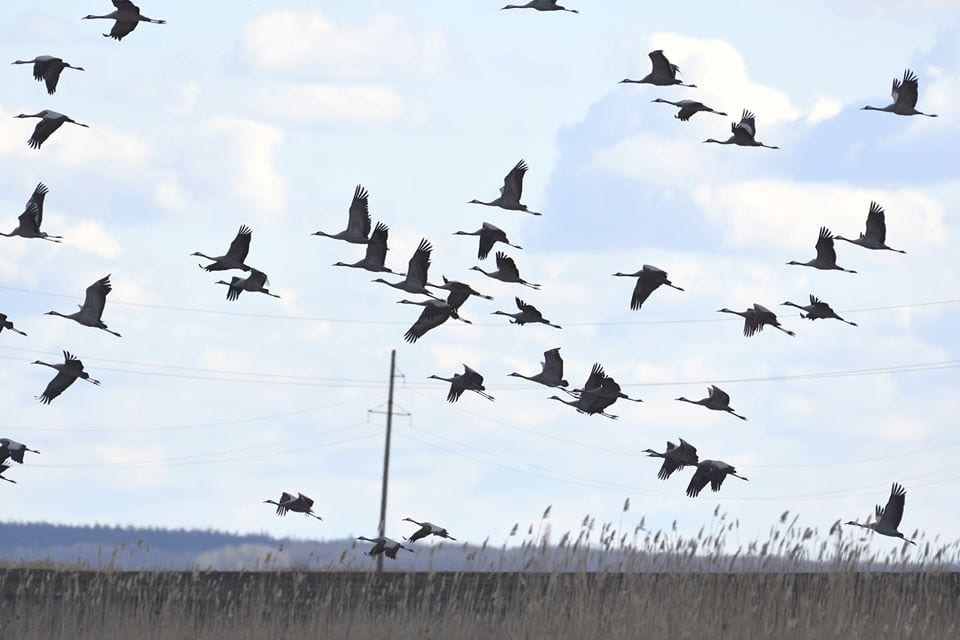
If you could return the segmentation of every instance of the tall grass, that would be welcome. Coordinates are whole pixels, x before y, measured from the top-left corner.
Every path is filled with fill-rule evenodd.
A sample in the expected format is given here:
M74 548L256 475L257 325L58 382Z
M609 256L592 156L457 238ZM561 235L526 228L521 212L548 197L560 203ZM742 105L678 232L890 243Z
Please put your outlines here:
M279 571L266 560L258 570L239 572L122 571L112 568L22 566L0 570L0 627L7 638L40 639L135 638L139 640L201 638L241 640L249 638L465 639L472 638L672 638L802 639L916 638L926 640L960 637L960 574L956 573L960 544L921 540L915 549L888 539L869 539L836 525L823 536L784 513L765 539L734 547L737 525L719 514L695 538L683 537L672 531L647 532L641 523L628 531L609 523L599 526L588 516L577 534L566 533L553 545L546 515L515 547L446 547L466 553L462 564L476 570L455 572L359 572L359 550L347 550L336 563ZM419 552L427 565L435 547Z

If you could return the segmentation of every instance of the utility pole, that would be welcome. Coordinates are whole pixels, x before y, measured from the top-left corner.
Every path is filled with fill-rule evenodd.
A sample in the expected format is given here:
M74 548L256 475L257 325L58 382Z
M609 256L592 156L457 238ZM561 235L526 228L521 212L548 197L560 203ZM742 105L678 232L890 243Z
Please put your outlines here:
M385 538L388 488L389 466L393 411L394 389L396 362L396 350L391 351L389 383L386 417L386 429L383 470L381 499L378 536ZM377 555L377 572L381 573L383 569L383 553Z

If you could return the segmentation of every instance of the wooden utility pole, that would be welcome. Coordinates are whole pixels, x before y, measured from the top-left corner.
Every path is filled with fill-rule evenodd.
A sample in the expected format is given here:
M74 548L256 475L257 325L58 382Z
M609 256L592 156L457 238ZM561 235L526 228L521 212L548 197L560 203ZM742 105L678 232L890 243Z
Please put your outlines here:
M392 350L391 353L388 396L386 416L386 428L381 499L378 535L385 538L388 488L389 468L393 411L395 373L396 365L396 350ZM377 559L377 572L383 572L383 554L378 554Z

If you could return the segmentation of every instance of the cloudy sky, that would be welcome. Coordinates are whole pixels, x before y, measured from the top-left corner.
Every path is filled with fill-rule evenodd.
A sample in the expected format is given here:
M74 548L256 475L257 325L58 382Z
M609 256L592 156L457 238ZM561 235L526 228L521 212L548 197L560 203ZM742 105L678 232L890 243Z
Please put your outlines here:
M661 2L566 0L580 15L498 10L502 3L236 1L141 3L145 13L170 24L141 26L121 43L99 36L110 24L79 19L111 10L106 1L10 2L0 5L0 61L56 54L87 71L65 71L57 94L49 97L24 66L5 66L0 104L0 225L9 230L38 180L49 185L45 229L66 236L63 246L0 237L0 309L30 335L0 334L0 431L43 452L6 474L20 483L3 487L4 519L224 528L324 539L376 531L383 441L383 410L390 350L397 349L400 372L394 440L388 533L400 534L404 515L442 523L461 539L501 541L514 523L534 520L549 503L555 530L573 528L587 514L617 520L624 499L653 526L696 532L720 503L748 539L762 534L785 508L800 513L804 523L825 529L838 518L864 517L897 480L910 492L903 530L957 538L960 517L941 508L956 498L959 279L956 146L960 133L960 2L819 1L795 11L760 2L685 4L682 13ZM432 276L465 279L496 301L469 300L462 311L476 326L443 326L411 346L401 336L419 312L367 273L330 266L362 257L362 247L310 236L314 230L340 231L356 184L369 188L372 217L391 226L389 265L400 272L421 237L434 242ZM547 399L551 391L506 375L536 372L543 350L561 346L570 382L579 386L597 361L644 404L615 404L618 421L588 417ZM679 437L696 444L702 457L729 461L750 478L694 500L683 496L690 471L663 483L642 450ZM268 273L280 300L248 293L232 304L190 252L222 253L242 223L254 228L249 262ZM889 242L907 255L838 246L839 262L858 274L820 272L784 264L812 258L818 227L855 237L873 199L886 207ZM813 292L861 326L806 321L778 306L796 339L772 330L745 340L738 321L715 310L804 300ZM511 250L525 279L544 284L539 293L497 282L467 269L477 264L475 240L451 235L486 221L500 225L523 250ZM782 151L701 145L704 138L729 136L730 117L702 114L683 124L655 98L697 98L734 116L747 107L757 114L758 138ZM42 314L74 309L86 286L110 272L114 286L103 318L123 339ZM80 356L101 387L78 383L47 407L36 401L53 372L30 361L56 361L64 348ZM908 66L920 76L920 107L941 117L909 119L858 108L888 105L890 81ZM521 157L529 163L523 198L542 218L466 204L495 196L504 175ZM646 264L661 266L684 291L658 290L640 312L629 311L631 281L610 276ZM53 108L92 126L62 128L38 153L25 146L34 123L10 116ZM445 386L425 378L453 374L464 362L483 373L495 403L471 394L448 406ZM617 84L647 74L651 49L662 49L698 89ZM261 501L286 489L311 494L325 520L277 519ZM565 328L511 326L490 312L511 309L519 294ZM747 422L673 400L704 397L709 382L722 385Z

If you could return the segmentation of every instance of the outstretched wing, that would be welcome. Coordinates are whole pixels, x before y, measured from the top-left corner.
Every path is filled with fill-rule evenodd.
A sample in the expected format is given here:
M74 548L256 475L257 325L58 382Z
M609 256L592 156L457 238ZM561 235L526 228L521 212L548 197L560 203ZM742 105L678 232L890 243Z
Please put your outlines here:
M35 149L39 149L42 145L55 131L61 127L64 121L61 119L45 118L41 118L36 125L32 136L28 141L28 146Z
M49 95L55 94L59 79L64 67L62 63L58 64L52 60L48 60L45 64L42 76Z
M368 191L360 185L357 185L355 191L349 210L349 215L347 229L349 233L366 237L370 234L371 220L368 201L369 195Z
M890 527L895 530L899 527L903 514L905 503L905 490L901 485L894 483L891 490L891 493L885 508L879 512L878 516L881 523Z
M416 251L408 262L407 279L416 282L426 285L428 276L428 272L431 262L432 245L426 239L422 239Z
M738 130L752 139L756 136L756 132L755 115L750 111L744 108L741 119L733 128L733 133L737 134Z
M702 490L710 481L710 475L703 465L698 465L697 469L689 483L685 494L690 497L697 497Z
M658 478L662 480L666 480L676 471L682 466L677 462L669 458L665 458L658 472Z
M882 244L885 243L886 230L884 209L877 202L871 202L867 218L864 237L877 241Z
M112 289L110 281L110 273L108 275L89 286L86 290L85 300L81 308L81 314L85 315L92 318L100 319L104 310L106 297Z
M512 199L518 202L522 195L522 184L524 175L529 167L522 158L509 173L504 177L504 185L501 191L501 195Z
M631 299L631 310L639 310L644 302L647 300L654 290L660 286L661 282L656 276L654 272L648 272L645 266L635 285Z
M410 343L414 343L426 333L432 329L437 327L444 323L450 316L449 310L443 308L437 305L428 304L423 309L417 320L404 335L404 339Z
M39 233L41 215L39 210L33 201L27 203L25 211L18 217L18 222L21 229L35 233Z
M119 41L136 29L139 23L138 21L116 20L109 34L104 34ZM131 2L125 2L122 4L133 6Z
M834 236L827 227L821 227L816 245L817 257L819 261L828 264L836 264L836 252L834 246Z
M519 272L514 260L501 251L496 254L496 261L497 269L504 275L513 278L519 278Z
M708 389L708 394L711 399L716 398L717 402L722 405L728 405L730 398L729 394L728 394L718 387L712 384Z
M252 237L252 231L248 226L244 225L240 227L237 235L231 243L226 254L227 257L242 263L244 262L248 254Z
M49 404L65 390L71 386L77 377L61 371L52 379L39 399L44 404Z
M902 81L894 80L892 92L892 96L896 105L907 110L915 109L918 98L918 78L910 69L906 69Z
M542 373L546 377L553 380L561 380L563 376L563 361L560 355L560 348L555 348L544 352L544 359L542 369Z
M38 229L42 223L44 209L45 197L49 190L47 186L42 182L38 184L30 198L27 202L25 212L30 210L30 205L34 204L37 210L36 219L36 225Z
M654 75L659 76L674 78L679 70L679 67L670 63L664 54L662 50L655 50L648 54L652 64L652 71Z
M387 243L389 228L381 222L376 225L367 245L365 259L368 264L381 267L385 265L385 257L388 249Z

